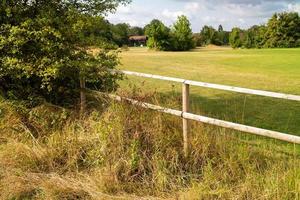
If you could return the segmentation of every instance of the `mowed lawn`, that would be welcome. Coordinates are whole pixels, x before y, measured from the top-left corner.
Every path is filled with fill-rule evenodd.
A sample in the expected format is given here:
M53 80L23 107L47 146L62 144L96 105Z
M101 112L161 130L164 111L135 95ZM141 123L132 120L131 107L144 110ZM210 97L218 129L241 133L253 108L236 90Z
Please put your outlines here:
M300 49L273 49L233 50L229 48L223 48L211 47L209 48L199 48L193 51L187 52L162 52L150 51L146 48L130 48L130 50L121 53L121 60L122 64L119 69L176 77L199 81L222 84L257 89L300 95ZM202 88L195 87L191 87L191 112L254 126L300 135L300 102L275 99L266 97L255 96ZM180 84L149 79L145 79L128 76L129 77L120 84L123 88L130 84L134 84L141 88L147 92L157 91L165 95L178 95L180 98ZM179 102L173 107L180 108Z

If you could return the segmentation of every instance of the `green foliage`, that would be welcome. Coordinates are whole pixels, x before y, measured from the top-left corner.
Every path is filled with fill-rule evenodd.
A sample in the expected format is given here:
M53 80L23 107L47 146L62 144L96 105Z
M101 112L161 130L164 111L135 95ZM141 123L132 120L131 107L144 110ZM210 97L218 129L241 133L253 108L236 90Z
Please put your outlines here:
M129 24L123 23L119 23L121 24L112 25L112 28L113 40L117 45L121 47L121 46L128 45L129 43L129 32L130 28Z
M218 30L215 29L211 26L207 26L205 25L202 29L200 33L200 35L201 41L199 42L201 46L210 44L222 46L220 45L228 45L229 39L229 33L223 30L223 29L222 25L219 25Z
M233 48L237 48L242 47L243 41L243 33L241 29L237 28L233 28L230 34L230 36L229 40L230 44Z
M135 35L139 35L138 36L144 35L144 29L140 27L136 26L132 27L130 27L129 31L129 35L133 35L131 36Z
M85 50L85 46L91 44L85 38L97 37L99 41L103 38L109 37L107 32L101 32L102 27L107 27L107 22L104 21L102 17L94 17L95 14L101 14L105 12L114 10L119 3L126 3L126 0L116 0L100 1L94 0L70 1L48 1L44 0L38 1L22 1L13 0L2 2L0 12L0 30L1 34L0 39L0 90L8 98L28 100L32 102L36 99L42 98L54 103L76 103L79 90L79 78L82 77L87 80L87 86L94 89L99 89L107 91L115 89L116 85L116 81L121 76L107 73L109 69L115 68L118 63L116 53L110 53L107 51L101 51L99 55L91 55Z
M97 46L101 48L117 48L112 45L113 37L113 36L111 28L111 24L101 16L93 16L85 14L76 14L74 17L73 21L75 22L72 26L72 33L75 35L73 36L78 38L78 45L83 46ZM105 45L110 43L110 46Z
M179 16L177 21L174 24L171 30L167 27L160 21L155 19L156 20L152 20L150 24L148 24L145 28L145 33L148 37L148 39L147 46L152 49L161 50L182 51L186 51L191 49L195 46L193 38L193 34L191 29L191 25L187 17L183 16Z
M193 36L194 44L197 46L202 46L202 38L200 33L194 33Z
M191 49L195 47L195 45L193 39L193 35L190 22L189 21L186 16L179 16L178 19L173 26L172 32L173 40L172 49L178 51L186 51Z
M147 46L152 49L161 50L168 50L170 46L170 29L167 27L160 21L156 19L153 19L145 28L145 33L148 37Z
M265 36L265 42L264 46L273 48L274 47L279 47L283 48L292 47L299 47L300 45L300 18L298 13L290 12L292 13L283 12L285 13L274 14L270 20L268 21L267 28Z
M263 26L254 26L245 31L245 39L243 45L243 47L248 48L262 48L264 43L264 39L265 31L266 27L262 25Z
M298 13L294 13L282 12L284 13L275 14L271 17L266 25L256 26L258 25L252 27L247 30L243 30L236 28L233 29L231 33L231 41L230 43L233 48L241 47L248 48L285 48L300 47L300 18Z
M214 44L215 40L215 37L214 39L216 31L213 27L209 26L211 27L207 26L204 26L201 31L200 33L202 41L202 43L203 45Z

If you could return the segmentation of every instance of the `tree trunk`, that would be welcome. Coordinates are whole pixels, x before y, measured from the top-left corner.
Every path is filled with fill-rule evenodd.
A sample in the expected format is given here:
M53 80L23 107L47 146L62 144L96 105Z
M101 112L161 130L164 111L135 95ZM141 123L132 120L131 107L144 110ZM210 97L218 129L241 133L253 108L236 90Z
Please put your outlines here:
M80 115L83 116L86 110L86 100L85 87L86 89L85 84L85 80L82 76L80 79Z

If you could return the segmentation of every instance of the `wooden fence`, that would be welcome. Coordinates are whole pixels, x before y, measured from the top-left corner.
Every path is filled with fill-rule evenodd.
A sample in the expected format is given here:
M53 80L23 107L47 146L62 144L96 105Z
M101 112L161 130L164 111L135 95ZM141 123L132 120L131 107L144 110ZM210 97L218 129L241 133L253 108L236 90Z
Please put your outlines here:
M177 78L155 75L135 72L127 71L120 71L127 75L131 75L141 77L156 79L175 82L182 84L182 111L166 108L159 106L143 102L141 102L131 99L114 95L108 95L112 98L119 101L125 100L135 105L138 105L143 107L161 112L166 113L180 117L182 117L183 129L183 137L184 151L185 155L188 155L189 149L189 127L188 120L194 120L200 122L218 126L235 130L267 137L276 139L296 144L300 144L300 137L298 136L292 135L285 133L264 129L240 124L239 124L226 121L189 113L189 89L190 85L214 89L216 89L234 92L247 94L263 96L289 100L300 101L300 96L296 95L286 94L266 91L249 89L209 83L188 80Z

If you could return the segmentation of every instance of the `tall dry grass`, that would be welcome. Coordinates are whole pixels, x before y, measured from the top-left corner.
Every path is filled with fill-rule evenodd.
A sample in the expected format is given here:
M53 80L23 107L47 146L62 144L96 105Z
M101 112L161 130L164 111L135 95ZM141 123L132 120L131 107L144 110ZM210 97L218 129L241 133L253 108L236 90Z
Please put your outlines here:
M300 164L299 147L257 137L248 137L243 134L197 123L191 123L191 155L186 159L182 152L181 120L175 117L146 110L126 103L106 102L100 112L95 109L90 111L84 119L77 119L76 114L72 111L50 105L44 105L28 110L1 99L0 109L0 199L132 199L271 199L300 199ZM155 101L152 95L142 95L138 92L132 95L137 98Z

